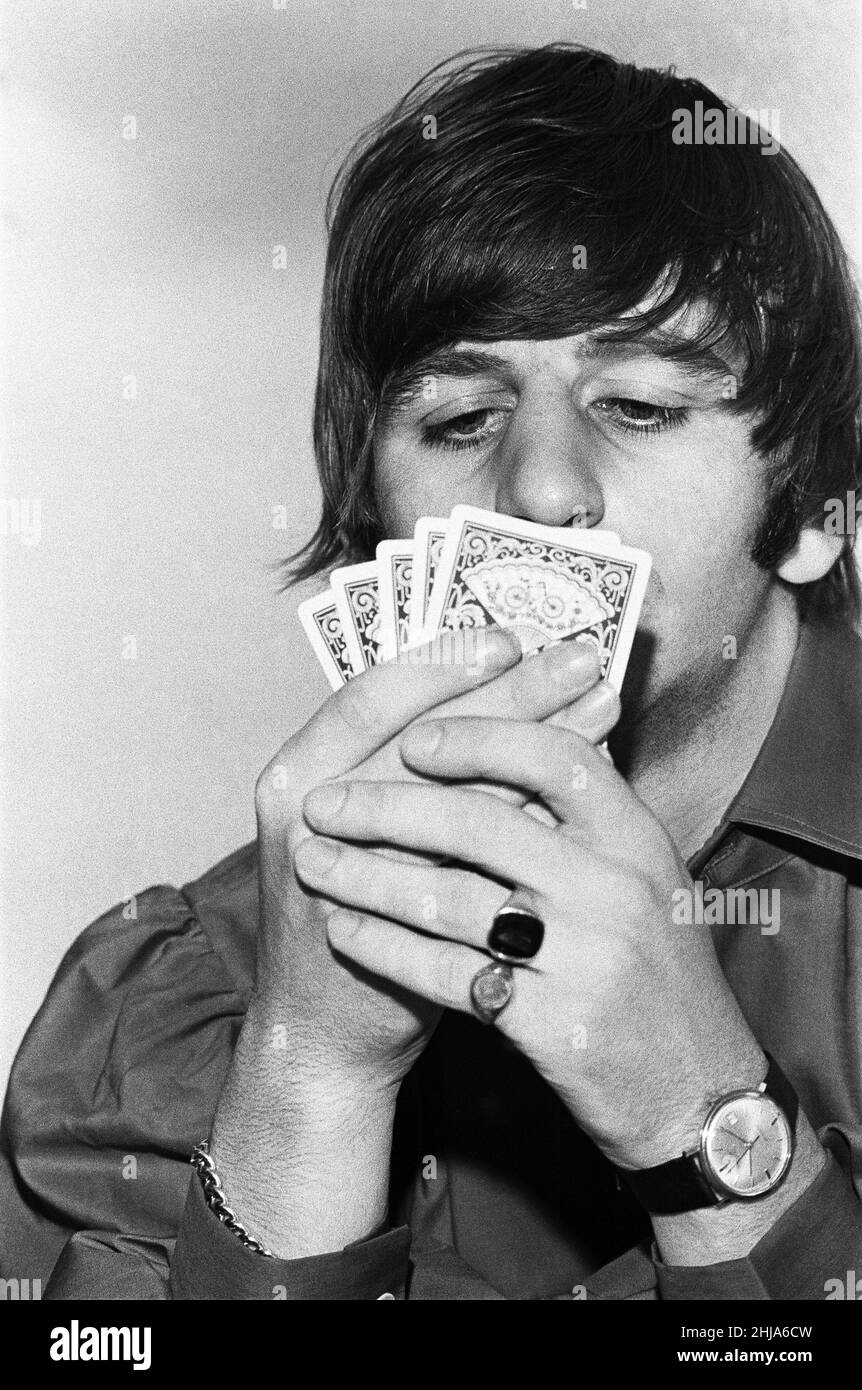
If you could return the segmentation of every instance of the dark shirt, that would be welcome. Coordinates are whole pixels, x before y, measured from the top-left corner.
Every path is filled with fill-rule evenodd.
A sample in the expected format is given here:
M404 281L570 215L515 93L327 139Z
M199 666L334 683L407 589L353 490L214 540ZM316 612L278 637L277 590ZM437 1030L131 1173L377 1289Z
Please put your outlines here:
M394 1144L390 1229L342 1251L290 1262L249 1252L208 1210L188 1160L192 1147L207 1135L249 998L258 921L256 845L249 844L185 887L154 886L95 921L69 949L16 1058L4 1113L0 1159L0 1272L5 1278L41 1279L52 1298L217 1299L288 1298L542 1299L584 1297L611 1299L822 1299L862 1261L862 643L845 627L805 624L779 712L747 779L712 839L688 866L708 887L780 890L780 923L706 926L751 1029L792 1081L830 1156L822 1173L746 1258L694 1269L662 1265L645 1218L619 1186L610 1166L527 1062L499 1034L464 1015L447 1014L400 1095Z

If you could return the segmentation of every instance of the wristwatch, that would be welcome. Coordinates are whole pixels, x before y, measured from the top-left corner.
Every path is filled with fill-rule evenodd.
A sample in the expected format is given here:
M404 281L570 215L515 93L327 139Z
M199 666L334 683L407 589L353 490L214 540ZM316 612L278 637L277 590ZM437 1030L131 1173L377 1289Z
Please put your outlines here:
M732 1201L762 1198L775 1190L786 1177L792 1160L799 1103L793 1087L767 1052L768 1070L764 1080L755 1090L739 1090L725 1095L711 1107L702 1127L698 1148L668 1162L643 1170L617 1170L638 1201L651 1213L669 1215L723 1204Z

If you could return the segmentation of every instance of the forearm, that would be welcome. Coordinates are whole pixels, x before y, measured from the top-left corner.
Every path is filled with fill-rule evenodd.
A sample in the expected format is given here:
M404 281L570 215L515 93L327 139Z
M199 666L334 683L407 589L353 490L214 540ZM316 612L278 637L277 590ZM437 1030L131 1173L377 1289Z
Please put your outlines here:
M214 1118L211 1152L229 1204L249 1231L280 1259L294 1259L338 1250L377 1229L386 1219L395 1089L312 1060L297 1039L273 1034L274 1025L262 1008L247 1016Z

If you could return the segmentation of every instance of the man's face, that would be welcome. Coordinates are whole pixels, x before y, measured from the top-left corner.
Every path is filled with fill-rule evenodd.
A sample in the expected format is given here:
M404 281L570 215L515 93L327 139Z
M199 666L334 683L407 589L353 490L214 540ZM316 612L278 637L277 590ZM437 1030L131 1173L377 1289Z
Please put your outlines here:
M734 362L712 358L694 366L670 360L660 352L669 335L686 335L684 319L664 327L661 339L613 345L586 334L556 340L458 344L420 366L404 393L382 412L375 436L376 490L387 536L410 535L419 515L447 516L455 504L468 503L547 525L598 527L617 532L624 543L648 550L654 561L633 661L623 694L627 718L640 713L673 690L695 700L726 673L726 636L735 636L739 653L775 589L775 581L749 558L766 493L765 464L749 447L750 421L734 410Z

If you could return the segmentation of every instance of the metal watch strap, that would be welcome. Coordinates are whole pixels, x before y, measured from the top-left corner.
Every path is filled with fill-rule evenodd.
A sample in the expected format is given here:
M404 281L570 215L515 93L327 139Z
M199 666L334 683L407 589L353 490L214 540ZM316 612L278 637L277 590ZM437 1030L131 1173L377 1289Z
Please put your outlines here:
M195 1147L190 1158L190 1162L200 1177L207 1205L224 1225L236 1235L243 1245L261 1255L270 1258L275 1258L271 1251L249 1234L228 1204L217 1172L209 1151L209 1143L206 1139Z
M701 1171L698 1149L680 1157L650 1168L633 1171L618 1169L619 1174L638 1201L650 1213L663 1215L676 1214L720 1204L729 1199L719 1196ZM765 1053L768 1063L764 1092L776 1102L785 1114L794 1137L798 1110L798 1099L792 1086L769 1053Z

